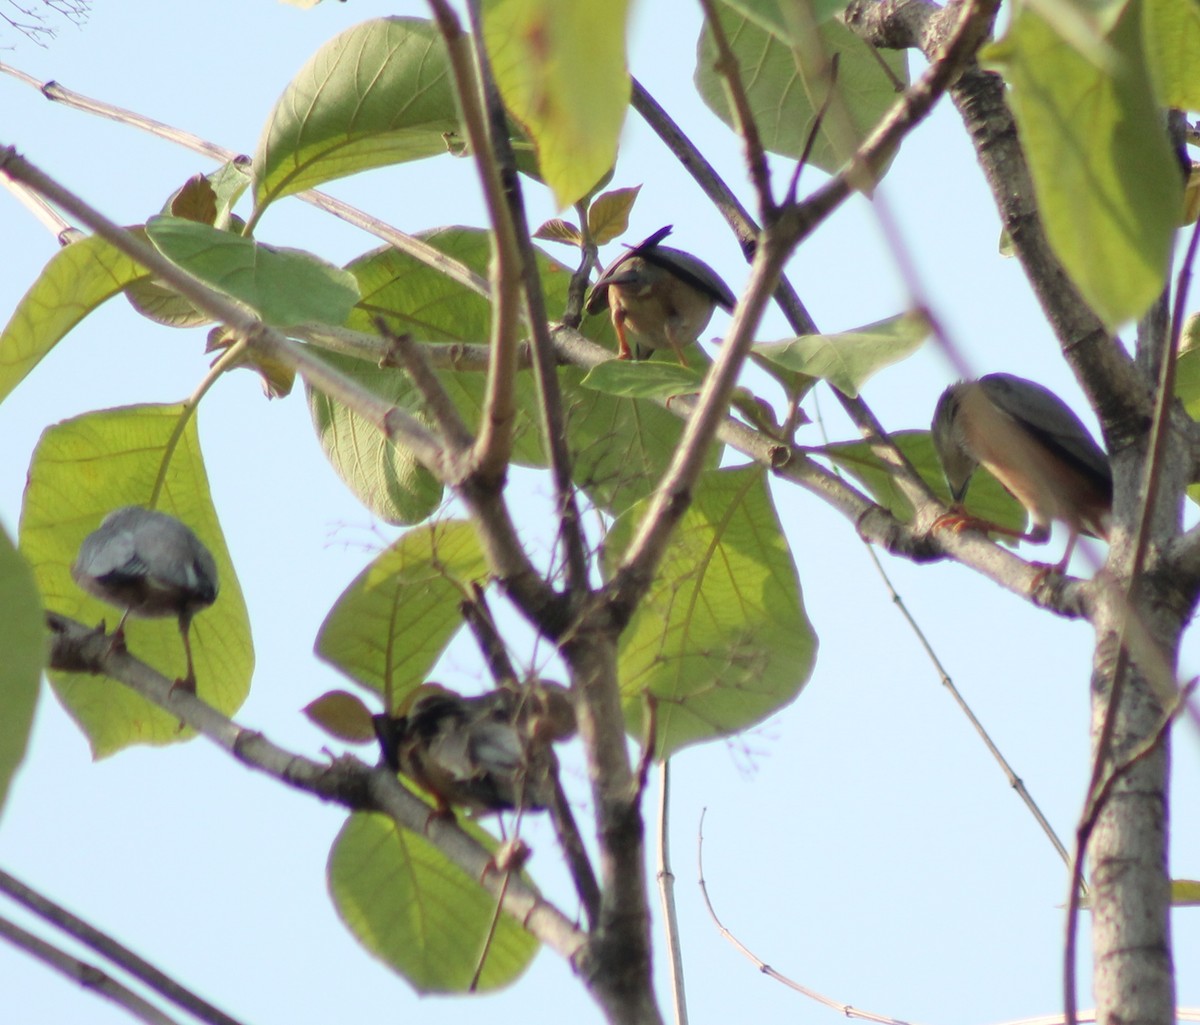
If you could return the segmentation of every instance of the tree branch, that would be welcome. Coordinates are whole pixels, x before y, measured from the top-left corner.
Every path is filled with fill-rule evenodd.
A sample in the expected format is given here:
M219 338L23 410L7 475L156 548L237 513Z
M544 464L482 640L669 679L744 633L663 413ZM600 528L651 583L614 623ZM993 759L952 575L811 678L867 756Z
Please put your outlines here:
M492 871L492 855L452 820L432 814L430 807L406 789L386 766L369 767L351 755L342 756L330 764L322 764L276 746L259 732L244 729L124 650L114 650L109 637L57 613L47 613L50 642L49 668L105 675L125 685L199 733L244 764L298 790L354 811L376 811L388 816L397 826L424 836L452 862L499 898L504 875ZM585 937L560 911L515 876L504 887L503 909L546 945L571 962L584 945Z
M187 1012L212 1025L240 1025L239 1021L209 1003L111 937L4 871L0 869L0 891L57 928L85 944L104 958L128 972L147 986ZM99 973L77 962L84 971Z

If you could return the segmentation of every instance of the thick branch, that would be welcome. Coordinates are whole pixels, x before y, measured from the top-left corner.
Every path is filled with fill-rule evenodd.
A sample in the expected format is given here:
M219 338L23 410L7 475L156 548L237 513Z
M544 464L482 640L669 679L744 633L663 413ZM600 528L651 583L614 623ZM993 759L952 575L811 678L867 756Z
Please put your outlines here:
M125 651L114 649L107 635L52 612L47 617L51 635L49 668L106 675L125 685L209 739L244 764L298 790L356 811L375 811L387 815L399 827L423 835L449 859L503 902L504 910L550 948L572 961L584 944L584 935L557 909L514 875L507 880L493 870L491 854L449 819L432 814L430 807L402 786L393 772L382 766L371 768L352 756L344 756L327 765L277 747L260 733L241 727Z

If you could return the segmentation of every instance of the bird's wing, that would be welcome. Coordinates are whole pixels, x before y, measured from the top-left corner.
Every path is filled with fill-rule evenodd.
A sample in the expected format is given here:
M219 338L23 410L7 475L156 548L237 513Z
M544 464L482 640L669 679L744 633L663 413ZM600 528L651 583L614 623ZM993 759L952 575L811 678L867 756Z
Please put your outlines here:
M1112 478L1108 457L1096 442L1076 414L1055 394L1037 383L1010 374L990 374L979 380L988 398L1002 411L1012 416L1036 434L1041 441L1096 482L1098 486L1111 492Z
M660 246L637 253L646 261L665 270L726 310L732 310L737 299L727 285L713 269L703 261L689 253L670 247Z
M591 290L585 308L587 313L593 315L604 309L607 303L607 290L610 284L630 283L633 279L622 280L616 276L619 268L632 258L638 256L646 257L648 253L653 252L661 241L669 235L673 229L670 224L659 229L635 245L628 248L604 268Z

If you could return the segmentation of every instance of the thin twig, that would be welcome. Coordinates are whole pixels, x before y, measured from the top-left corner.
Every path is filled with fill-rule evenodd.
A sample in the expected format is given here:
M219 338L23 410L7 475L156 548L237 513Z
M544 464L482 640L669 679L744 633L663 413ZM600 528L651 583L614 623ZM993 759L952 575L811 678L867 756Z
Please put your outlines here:
M516 410L514 398L516 366L517 332L520 320L520 262L516 244L516 231L505 198L484 107L471 38L463 31L457 15L445 0L428 0L435 22L445 43L464 131L474 159L492 232L492 254L489 289L493 305L490 345L492 352L480 421L476 431L474 466L484 478L500 482L505 474L511 454Z
M0 63L0 72L7 74L40 91L48 100L141 130L220 162L246 161L246 157L190 133L121 107L91 98L68 89L53 81L45 83L11 66ZM422 240L409 235L353 206L317 190L307 190L294 196L371 234L485 298L489 295L487 282L463 264L441 252Z
M670 784L669 779L669 759L664 759L661 764L660 775L658 829L658 863L657 876L666 934L669 972L676 1025L688 1025L688 1016L681 941L675 895L675 876L671 867L669 817Z
M240 1025L239 1021L209 1003L111 937L6 872L0 869L0 891L57 928L78 940L176 1005L210 1025Z
M903 1020L862 1010L828 997L787 977L762 960L745 945L725 926L715 910L709 894L703 868L703 834L704 812L702 812L698 829L697 850L699 885L704 902L710 916L721 935L762 973L806 997L834 1010L849 1018L875 1022L879 1025L911 1025Z
M0 936L38 960L89 990L113 1002L147 1025L178 1025L177 1021L98 968L78 959L27 931L6 918L0 917Z
M416 345L410 335L403 333L397 334L391 330L383 316L375 318L375 326L390 348L380 365L402 366L426 405L449 451L450 459L461 458L471 447L473 440L455 405L426 360L424 349Z
M532 338L532 365L540 424L554 488L559 538L564 555L568 595L576 606L582 606L590 594L589 562L572 473L573 458L569 446L563 400L557 372L536 250L531 239L521 183L507 129L507 115L492 74L484 42L481 8L477 0L468 3L492 145L492 153L512 227L512 241L524 296L526 321Z
M770 174L765 151L741 76L738 62L721 22L714 0L699 0L705 15L708 30L714 42L718 56L714 69L721 75L734 124L734 129L743 139L749 178L759 202L760 216L764 223L770 223L776 208L771 189Z

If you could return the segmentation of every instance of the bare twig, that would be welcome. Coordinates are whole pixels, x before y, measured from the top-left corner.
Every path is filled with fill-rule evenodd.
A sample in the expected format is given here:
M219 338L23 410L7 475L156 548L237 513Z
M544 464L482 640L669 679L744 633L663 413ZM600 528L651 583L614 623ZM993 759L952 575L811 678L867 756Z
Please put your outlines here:
M762 960L735 936L724 924L716 912L709 894L703 868L703 829L704 813L702 813L697 835L697 850L699 885L705 905L720 934L762 973L802 995L836 1011L849 1018L874 1022L880 1025L910 1025L905 1021L859 1009L828 997L787 977Z
M590 593L587 552L572 474L572 456L568 445L565 414L535 248L531 240L521 184L508 134L506 113L493 77L483 40L482 12L478 0L468 3L492 143L492 152L513 229L513 245L524 295L526 320L532 339L532 364L544 445L548 456L555 495L559 535L563 548L569 602L581 606Z
M492 351L482 413L475 442L474 465L480 475L501 482L511 455L512 435L516 414L514 396L520 289L520 263L516 245L516 232L504 194L484 108L471 40L463 31L459 19L446 0L428 0L434 20L445 42L464 129L480 179L483 197L493 231L490 283L493 310L490 346Z
M658 827L658 868L657 875L667 941L668 963L676 1025L688 1025L688 1016L681 941L675 897L675 876L671 867L670 848L669 813L670 786L669 781L669 759L664 759L661 764L660 775Z
M78 959L27 931L5 918L0 917L0 936L38 960L88 989L122 1007L137 1019L150 1025L178 1025L175 1020L100 969Z
M240 1025L238 1020L220 1010L158 969L110 936L81 919L8 873L0 869L0 891L60 930L80 941L106 959L129 973L176 1005L210 1025ZM84 969L93 972L97 969Z

